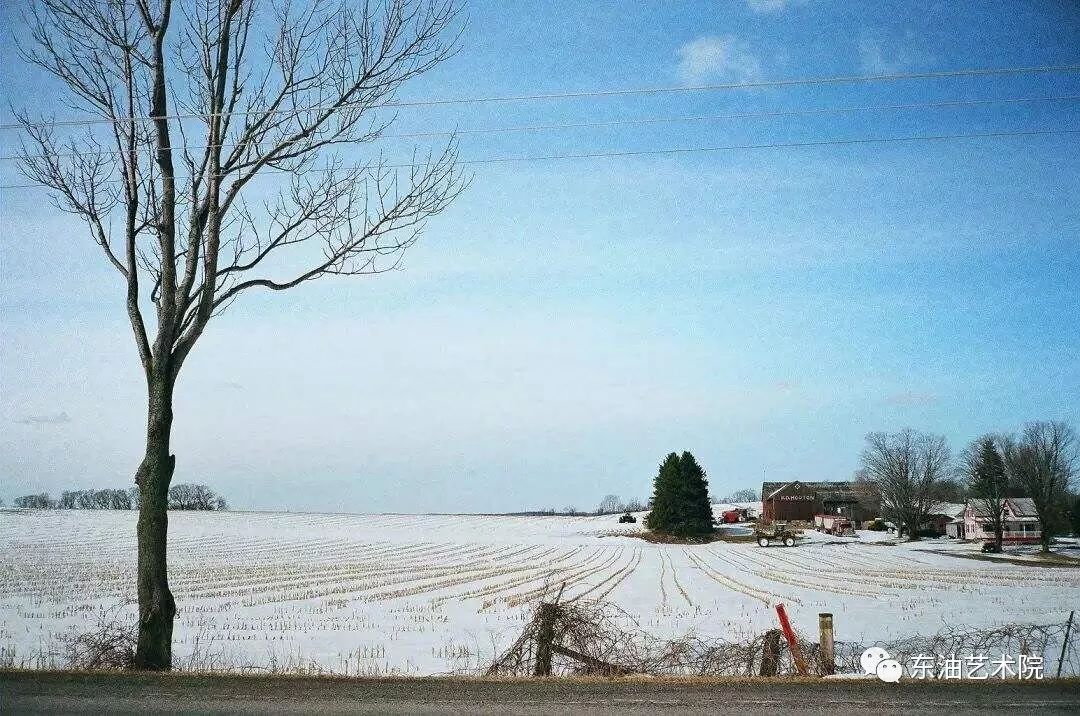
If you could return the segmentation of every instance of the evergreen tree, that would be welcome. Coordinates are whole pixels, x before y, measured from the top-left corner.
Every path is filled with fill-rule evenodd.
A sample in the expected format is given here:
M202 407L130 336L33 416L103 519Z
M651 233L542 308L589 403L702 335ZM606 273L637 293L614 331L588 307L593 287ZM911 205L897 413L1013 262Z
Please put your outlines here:
M682 507L683 521L683 528L687 534L706 534L712 531L713 526L712 509L708 491L708 484L705 472L691 453L687 451L683 453L680 459L680 473L686 494Z
M712 513L708 493L708 486L705 473L691 453L685 451L681 457L671 452L662 463L655 479L651 510L646 521L647 528L653 531L683 537L704 535L712 531Z
M983 513L994 536L995 543L1000 550L1003 541L1004 519L1004 512L1010 489L1004 463L993 438L987 436L976 440L968 450L964 458L967 475L967 489L975 506Z
M657 475L654 481L654 489L651 501L651 509L646 521L647 528L654 531L667 532L673 523L676 512L676 492L680 478L680 465L678 456L673 452L668 455L661 464Z

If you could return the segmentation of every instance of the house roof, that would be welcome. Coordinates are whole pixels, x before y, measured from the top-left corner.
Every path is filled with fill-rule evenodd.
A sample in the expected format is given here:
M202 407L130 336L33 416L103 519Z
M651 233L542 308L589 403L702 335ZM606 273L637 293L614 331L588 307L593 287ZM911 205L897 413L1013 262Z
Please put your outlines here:
M961 520L967 506L963 503L940 503L931 511L931 515L939 515L947 517L953 520Z
M1038 515L1032 498L1014 498L1005 498L1013 514L1019 519L1032 520L1037 520ZM980 500L971 500L969 503L974 513L976 518L989 518L989 512L986 508L986 503Z
M1008 498L1008 502L1014 513L1020 517L1038 517L1033 498Z

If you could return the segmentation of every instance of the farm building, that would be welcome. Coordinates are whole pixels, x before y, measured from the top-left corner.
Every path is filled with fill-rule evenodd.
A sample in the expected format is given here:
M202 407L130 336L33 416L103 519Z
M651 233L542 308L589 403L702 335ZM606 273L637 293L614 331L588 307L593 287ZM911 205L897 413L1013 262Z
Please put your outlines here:
M920 530L940 536L956 536L951 533L956 531L955 526L950 532L950 525L962 520L966 505L957 503L941 503L929 514L925 522L920 526Z
M857 493L855 482L812 482L794 481L785 483L777 482L764 482L762 489L762 515L765 520L792 521L796 520L811 522L815 514L826 514L843 515L858 523L876 516L878 511L871 501Z
M1032 543L1040 541L1041 527L1032 498L1006 498L1004 511L1003 542L1010 544ZM985 506L974 501L969 501L958 521L948 524L948 534L961 539L974 540L992 540L994 536Z

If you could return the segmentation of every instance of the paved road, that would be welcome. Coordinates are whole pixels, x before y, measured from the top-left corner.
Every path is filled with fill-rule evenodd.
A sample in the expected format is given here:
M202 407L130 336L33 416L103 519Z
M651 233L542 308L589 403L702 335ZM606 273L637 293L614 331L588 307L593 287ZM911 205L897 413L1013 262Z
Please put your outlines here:
M795 713L941 715L1002 713L1021 714L1080 714L1080 681L1044 682L1005 682L885 684L881 682L690 682L635 680L592 681L578 680L355 679L239 677L129 674L107 675L19 672L0 672L0 713L226 713L530 714L590 714L611 713L652 716L658 712L686 714L766 714L773 716Z

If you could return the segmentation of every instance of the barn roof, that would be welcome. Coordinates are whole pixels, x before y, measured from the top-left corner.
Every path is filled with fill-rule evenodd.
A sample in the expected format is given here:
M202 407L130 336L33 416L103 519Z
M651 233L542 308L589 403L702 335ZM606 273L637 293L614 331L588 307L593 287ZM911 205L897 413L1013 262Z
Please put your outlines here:
M787 486L797 482L817 492L820 499L830 502L857 501L857 497L854 481L810 481L794 480L785 482L763 482L761 495L764 499L768 499Z

